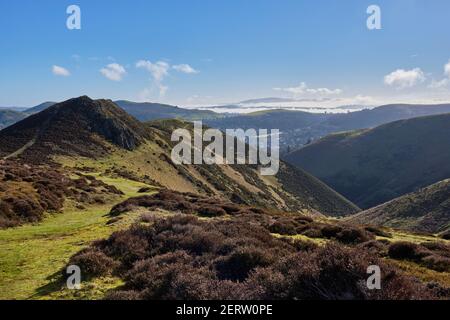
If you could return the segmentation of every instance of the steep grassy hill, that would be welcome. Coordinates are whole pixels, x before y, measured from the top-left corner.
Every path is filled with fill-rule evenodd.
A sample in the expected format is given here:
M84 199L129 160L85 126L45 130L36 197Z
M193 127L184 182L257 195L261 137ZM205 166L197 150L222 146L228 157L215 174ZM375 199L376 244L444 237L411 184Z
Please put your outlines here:
M196 165L176 166L171 159L171 151L174 143L170 141L172 131L176 128L192 126L188 123L176 120L162 121L145 125L128 114L109 100L92 100L87 97L80 97L50 107L0 132L0 155L6 159L18 159L22 161L43 164L50 161L66 165L69 171L84 166L89 167L94 172L108 176L125 178L179 191L186 191L219 196L240 203L276 208L291 211L302 211L312 214L343 215L357 212L358 208L338 194L316 179L285 164L281 164L281 170L276 177L265 177L260 175L258 167L241 165Z
M211 188L214 193L224 193L229 195L228 197L239 203L243 202L256 204L271 201L273 206L286 209L305 210L313 210L327 215L338 216L345 215L359 210L356 206L317 179L301 170L281 161L279 172L274 176L260 176L258 166L236 165L225 166L207 165L175 166L182 176L186 174L185 170L192 173L189 175L197 178L201 179L194 184L208 192ZM161 139L165 144L165 149L171 150L172 143L170 137L173 130L177 128L186 128L192 130L192 124L177 120L149 122L148 126L156 133L157 141ZM164 178L158 179L163 185L168 185ZM176 190L187 191L178 189L174 185L169 185ZM167 154L163 159L168 159L171 154ZM147 166L142 163L143 168Z
M450 114L423 117L394 122L373 129L349 132L331 135L288 155L285 159L290 163L306 170L326 183L362 208L370 208L450 177Z
M357 223L379 225L414 231L433 233L444 232L450 229L450 180L444 180L413 193L411 193L371 209L362 212L350 217L349 221Z
M128 114L109 100L93 100L85 96L54 105L15 124L5 129L0 132L0 156L9 158L18 155L26 159L40 161L44 159L46 155L63 154L74 154L94 157L103 155L108 152L108 146L105 141L109 142L120 147L131 150L143 143L148 134L139 121Z

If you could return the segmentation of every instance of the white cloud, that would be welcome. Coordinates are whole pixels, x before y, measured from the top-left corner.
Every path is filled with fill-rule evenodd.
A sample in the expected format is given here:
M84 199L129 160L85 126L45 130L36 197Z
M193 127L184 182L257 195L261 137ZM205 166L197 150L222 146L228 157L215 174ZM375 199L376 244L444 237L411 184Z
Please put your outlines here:
M436 80L434 78L428 86L428 88L435 89L439 89L447 87L450 83L450 61L445 65L444 66L444 75L445 77L441 80Z
M62 76L67 77L71 75L69 71L61 66L53 65L52 68L52 73L57 76Z
M125 68L121 65L116 63L113 63L109 64L100 70L101 73L108 79L114 81L121 81L126 72Z
M159 61L155 63L153 63L147 60L141 60L136 63L136 67L145 69L150 72L152 76L155 81L160 82L167 76L169 75L169 73L170 65L167 63L163 61Z
M155 86L158 88L159 94L160 97L164 97L168 90L168 86L164 85L162 82L169 74L170 65L164 61L160 61L153 63L147 60L141 60L136 63L136 68L142 68L148 71L151 75L154 81ZM143 96L149 97L151 90L145 89Z
M412 87L422 82L426 79L425 75L419 67L414 69L410 70L399 69L385 76L384 81L385 84L391 86L399 88L397 89L402 89Z
M344 92L340 89L317 88L308 88L307 84L305 82L301 82L299 86L295 87L279 88L274 88L274 90L279 91L285 92L293 94L296 98L303 96L323 96L338 95Z
M190 74L194 74L199 72L187 64L181 64L172 66L168 63L164 61L158 61L154 63L148 60L141 60L136 63L136 67L146 70L150 73L153 81L153 85L158 89L160 97L162 97L166 94L169 89L169 87L163 84L164 79L170 75L170 70L172 69L183 73ZM154 90L152 89L146 89L141 93L140 97L148 99L149 95Z
M447 77L450 78L450 60L444 67L444 72Z
M367 105L371 105L376 103L376 100L371 96L367 96L359 94L359 95L349 99L349 100L353 102L350 104L358 104Z
M196 70L189 65L187 64L180 64L178 65L174 65L172 68L177 71L188 74L196 74L200 72Z
M449 79L445 78L439 81L433 80L432 80L431 84L428 87L432 89L436 89L446 87L449 83Z

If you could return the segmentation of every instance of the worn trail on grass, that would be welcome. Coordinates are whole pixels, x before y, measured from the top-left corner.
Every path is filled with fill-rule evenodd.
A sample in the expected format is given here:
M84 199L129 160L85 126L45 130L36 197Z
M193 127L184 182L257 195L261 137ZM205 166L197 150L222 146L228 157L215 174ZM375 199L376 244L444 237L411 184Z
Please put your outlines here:
M126 194L112 204L92 206L83 211L73 208L66 208L62 213L51 215L38 224L34 225L26 225L19 227L0 231L0 299L32 299L45 298L46 292L38 289L47 286L54 275L58 273L72 255L88 245L94 240L106 237L116 230L123 228L132 223L135 217L130 216L115 225L107 225L109 218L107 214L113 205L129 197L136 196L139 189L146 185L142 183L127 180L106 178L109 184L115 185Z

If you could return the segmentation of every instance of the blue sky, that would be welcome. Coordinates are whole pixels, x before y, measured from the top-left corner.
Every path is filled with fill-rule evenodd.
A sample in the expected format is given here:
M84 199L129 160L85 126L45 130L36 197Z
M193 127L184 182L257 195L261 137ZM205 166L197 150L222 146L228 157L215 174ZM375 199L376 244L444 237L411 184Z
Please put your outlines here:
M433 102L450 101L450 63L445 73L450 57L450 2L446 0L398 0L392 1L338 0L138 0L122 1L88 0L71 1L59 0L19 0L0 2L0 106L31 106L47 100L58 101L85 94L97 98L126 99L140 101L155 101L184 105L194 105L233 102L247 99L273 96L300 99L312 104L348 104L353 103L376 104L392 102ZM367 30L367 7L372 4L380 5L383 30ZM66 8L73 3L81 8L81 30L68 30Z

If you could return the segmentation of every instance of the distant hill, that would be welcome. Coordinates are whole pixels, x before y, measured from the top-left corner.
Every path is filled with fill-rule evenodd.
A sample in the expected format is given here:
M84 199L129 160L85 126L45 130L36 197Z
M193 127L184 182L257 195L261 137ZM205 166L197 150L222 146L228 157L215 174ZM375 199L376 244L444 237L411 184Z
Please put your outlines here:
M27 116L21 112L5 109L6 110L0 109L0 130L21 120L25 118Z
M394 104L377 107L378 108L370 109L344 114L336 114L326 120L321 126L328 127L334 132L354 130L359 129L372 128L386 123L424 116L450 113L450 104L426 105Z
M24 112L28 114L32 114L40 112L56 104L56 102L45 102L38 105L25 110Z
M164 104L152 103L138 103L124 100L116 101L115 102L118 106L141 121L148 121L162 119L173 119L198 120L221 117L223 116L212 111L179 108L179 107Z
M242 115L237 115L220 119L213 119L204 121L210 126L223 129L228 128L244 128L242 129L255 128L279 129L282 133L280 141L281 150L284 153L298 149L306 144L332 133L360 129L372 128L389 122L423 116L450 113L450 104L434 105L404 105L399 104L381 106L376 108L348 113L334 114L327 114L311 113L300 111L274 110L253 113Z
M326 137L286 156L287 161L306 170L326 183L362 208L367 209L450 177L450 114L422 117L394 122L371 129L335 134Z
M409 105L405 104L387 105L376 108L342 114L329 114L279 109L243 114L217 113L213 111L198 109L187 109L165 104L153 103L139 103L123 100L115 101L115 103L131 115L141 121L147 121L163 119L203 120L208 126L221 129L233 128L280 129L282 133L280 141L281 153L285 154L300 148L309 143L332 133L360 129L371 128L394 121L422 116L439 114L450 113L450 104L432 105ZM46 102L25 111L26 115L37 113L55 104L55 102ZM247 100L241 103L285 102L290 99L272 98ZM221 106L216 108L239 109L239 105L232 106ZM19 120L13 120L7 124L12 124Z
M77 167L82 164L104 174L123 176L178 191L215 195L229 199L236 203L242 203L313 214L341 215L356 213L359 209L353 204L313 177L282 162L279 174L274 177L261 176L257 167L242 165L175 165L170 158L173 143L170 138L173 130L180 127L191 128L193 124L178 120L161 120L145 124L140 122L109 100L93 100L85 96L56 104L5 129L0 132L0 156L6 159L19 159L26 162L41 163L48 163L52 161L74 162Z
M445 180L411 193L371 209L362 212L350 217L349 221L357 223L378 225L415 231L435 233L442 232L446 230L450 230L450 180Z

